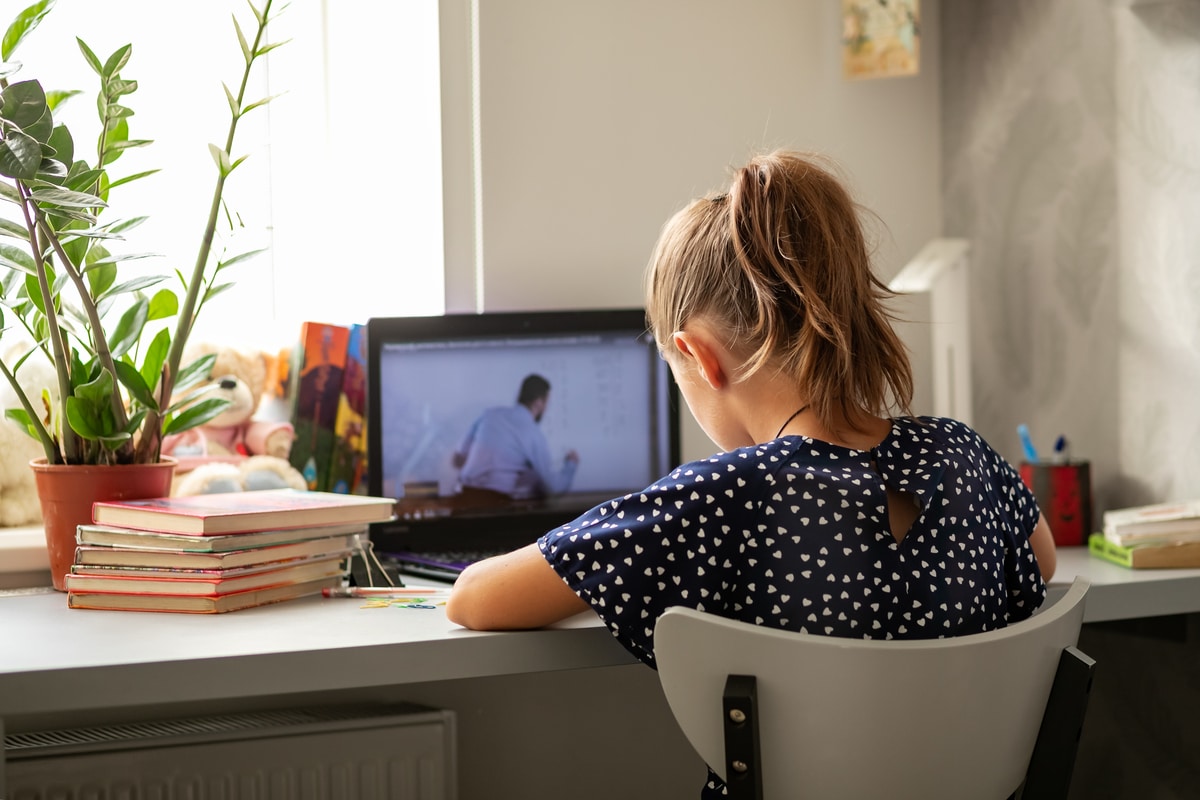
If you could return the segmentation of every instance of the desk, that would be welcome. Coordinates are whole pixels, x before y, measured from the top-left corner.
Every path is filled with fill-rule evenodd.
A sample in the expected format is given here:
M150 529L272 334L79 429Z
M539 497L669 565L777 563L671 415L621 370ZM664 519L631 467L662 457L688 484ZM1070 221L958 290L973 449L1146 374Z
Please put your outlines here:
M0 595L0 719L10 732L98 720L112 714L162 716L184 707L222 710L292 702L296 697L401 699L455 708L463 718L460 725L463 798L556 796L529 790L531 769L548 782L590 773L565 762L593 759L598 779L575 784L574 798L613 796L617 789L630 796L695 797L704 771L672 723L653 673L635 662L589 612L547 630L506 633L469 632L449 623L441 609L362 608L358 600L312 598L216 616L69 610L61 593ZM1200 570L1129 570L1089 557L1085 549L1060 549L1058 572L1051 591L1057 595L1077 574L1093 581L1084 618L1089 622L1200 612ZM532 721L523 730L517 721L524 714ZM580 730L579 716L587 716L587 731Z

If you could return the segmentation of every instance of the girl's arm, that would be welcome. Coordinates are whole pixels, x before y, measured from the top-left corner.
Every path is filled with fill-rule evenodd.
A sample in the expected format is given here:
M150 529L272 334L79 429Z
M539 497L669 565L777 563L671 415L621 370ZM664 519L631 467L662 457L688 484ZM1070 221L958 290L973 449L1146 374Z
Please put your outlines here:
M537 545L533 543L516 551L476 562L463 571L456 581L447 603L446 612L450 620L464 627L476 630L510 630L538 628L587 610L591 607L573 592L546 561Z
M1040 516L1037 524L1033 532L1030 536L1030 543L1034 552L1043 580L1048 583L1052 578L1056 568L1056 547L1050 527L1044 516Z

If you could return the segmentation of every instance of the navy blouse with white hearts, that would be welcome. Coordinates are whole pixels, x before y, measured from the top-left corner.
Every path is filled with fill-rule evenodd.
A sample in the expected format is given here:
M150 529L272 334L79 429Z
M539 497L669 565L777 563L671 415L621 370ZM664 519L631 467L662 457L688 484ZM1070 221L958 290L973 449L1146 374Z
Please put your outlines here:
M537 541L546 559L570 587L593 607L620 643L644 662L654 667L653 630L656 619L668 606L681 605L773 627L833 636L879 639L938 638L994 629L1030 616L1045 598L1045 588L1029 540L1041 512L1014 468L968 426L948 418L896 418L887 437L871 451L854 450L799 436L789 436L686 464L642 491L604 503ZM898 543L888 522L886 487L912 495L921 506L917 520Z

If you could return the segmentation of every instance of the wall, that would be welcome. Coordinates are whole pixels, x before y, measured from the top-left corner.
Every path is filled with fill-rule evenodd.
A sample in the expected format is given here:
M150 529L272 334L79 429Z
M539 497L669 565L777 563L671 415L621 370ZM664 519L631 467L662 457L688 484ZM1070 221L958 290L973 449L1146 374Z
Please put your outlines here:
M444 113L462 119L471 102L478 102L479 122L472 141L453 131L446 133L447 169L447 308L451 311L641 305L642 273L661 224L688 200L718 186L752 152L778 146L824 151L840 162L860 200L879 215L887 227L879 246L879 272L886 280L941 229L939 100L936 2L922 3L924 42L919 77L849 82L841 76L839 5L829 2L772 0L732 3L715 0L598 1L508 0L502 3L479 2L477 23L479 93L472 99L467 74L456 60L443 80ZM469 52L470 4L443 0L443 46L448 54ZM716 449L690 420L685 427L684 458L704 457ZM478 158L478 185L464 178L463 160Z
M1061 432L1072 443L1071 454L1092 460L1097 510L1200 495L1200 465L1187 445L1200 435L1194 400L1200 382L1200 232L1190 218L1200 194L1200 97L1194 92L1200 64L1200 6L1193 2L1130 3L1112 0L988 1L942 7L942 128L945 153L945 234L972 240L976 426L1010 458L1020 458L1015 425L1027 421L1043 449Z

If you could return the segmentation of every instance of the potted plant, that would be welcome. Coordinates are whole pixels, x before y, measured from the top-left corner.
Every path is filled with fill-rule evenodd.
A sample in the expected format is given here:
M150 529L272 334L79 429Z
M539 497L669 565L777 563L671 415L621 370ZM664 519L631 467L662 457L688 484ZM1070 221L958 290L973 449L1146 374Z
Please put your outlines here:
M229 285L223 272L259 251L226 257L214 255L213 243L224 212L225 181L244 159L231 155L239 120L271 99L247 102L245 95L255 62L277 45L265 41L273 0L250 6L256 23L247 36L235 16L234 25L245 62L237 89L225 88L231 115L224 146L209 145L216 165L215 189L191 275L121 277L121 266L136 255L123 252L126 235L145 218L107 221L109 198L122 184L145 178L156 170L118 177L110 171L124 151L150 143L129 137L127 97L137 89L137 82L121 77L133 49L127 44L102 60L79 38L83 58L99 78L97 148L92 161L76 150L77 138L53 117L57 105L75 92L47 92L37 80L17 80L13 53L53 7L54 0L40 0L17 14L0 43L0 197L15 208L14 213L0 212L0 338L13 331L32 344L13 353L5 342L0 353L0 371L15 391L21 405L4 413L41 443L45 456L34 462L55 587L61 590L74 553L75 524L90 521L92 490L77 487L54 488L56 480L94 479L104 498L168 495L174 462L161 456L162 437L203 424L224 409L225 401L198 398L214 357L183 363L186 344L201 308ZM21 390L15 373L27 358L46 358L53 366L57 383L34 397ZM141 486L133 474L142 471L156 476Z

